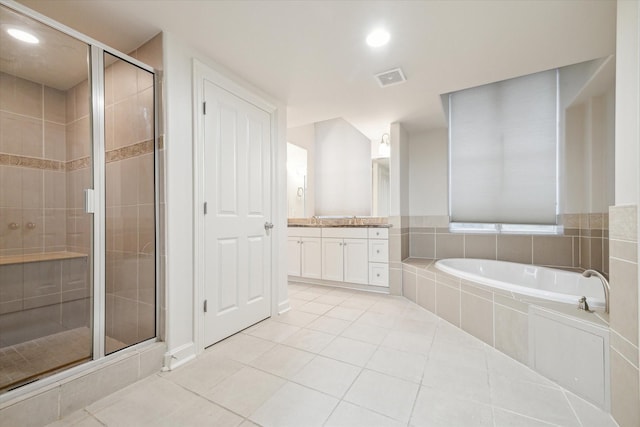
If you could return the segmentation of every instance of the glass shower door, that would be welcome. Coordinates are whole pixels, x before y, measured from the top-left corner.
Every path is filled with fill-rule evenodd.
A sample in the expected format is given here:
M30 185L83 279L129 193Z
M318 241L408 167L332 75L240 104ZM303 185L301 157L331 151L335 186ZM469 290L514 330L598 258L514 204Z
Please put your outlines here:
M105 320L105 353L108 354L156 336L155 249L155 177L154 74L105 52L105 123L106 245L105 276L106 281Z
M92 264L93 217L84 211L84 189L92 187L92 158L91 117L88 62L89 45L0 5L0 178L0 393L86 361L92 358L92 312L93 304Z

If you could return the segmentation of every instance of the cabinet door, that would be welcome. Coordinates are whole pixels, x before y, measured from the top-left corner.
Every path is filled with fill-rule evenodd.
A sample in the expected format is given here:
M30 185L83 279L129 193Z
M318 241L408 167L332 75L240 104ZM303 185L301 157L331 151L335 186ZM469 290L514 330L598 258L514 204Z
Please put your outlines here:
M344 281L347 282L363 284L368 284L368 239L344 239L344 244L343 248L344 254Z
M290 276L300 276L301 270L300 268L301 264L301 258L300 237L288 237L287 242L287 252L288 256L287 265L287 274Z
M329 238L322 238L322 280L343 281L343 267L344 263L343 256L343 239Z
M321 238L313 238L307 237L305 238L301 238L301 277L320 279L321 277Z

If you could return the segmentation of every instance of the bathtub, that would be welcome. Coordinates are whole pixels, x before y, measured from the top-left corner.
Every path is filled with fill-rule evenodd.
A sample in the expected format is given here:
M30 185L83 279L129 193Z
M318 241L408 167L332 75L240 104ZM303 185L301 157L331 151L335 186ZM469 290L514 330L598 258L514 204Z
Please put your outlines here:
M585 296L590 307L604 309L605 303L603 286L600 280L596 277L585 278L579 273L539 266L492 260L451 258L437 261L434 266L440 270L454 276L488 286L513 292L517 294L577 305L580 298Z

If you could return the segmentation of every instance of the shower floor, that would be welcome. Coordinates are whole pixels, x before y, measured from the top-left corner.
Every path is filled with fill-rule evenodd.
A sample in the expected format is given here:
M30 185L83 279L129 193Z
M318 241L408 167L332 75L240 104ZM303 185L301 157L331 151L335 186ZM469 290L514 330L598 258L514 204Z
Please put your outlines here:
M17 387L90 360L92 333L88 327L80 327L45 336L21 343L0 348L0 394ZM107 336L106 348L123 348L124 344Z

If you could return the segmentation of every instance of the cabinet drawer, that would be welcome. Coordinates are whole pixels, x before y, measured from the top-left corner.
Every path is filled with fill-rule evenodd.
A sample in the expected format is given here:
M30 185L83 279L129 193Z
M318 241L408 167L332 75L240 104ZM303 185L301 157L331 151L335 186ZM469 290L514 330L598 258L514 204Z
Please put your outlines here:
M321 228L307 227L288 227L287 233L289 237L321 237Z
M371 239L388 239L388 228L369 228L368 231L368 237Z
M388 253L388 240L369 240L369 261L372 262L388 263L389 254Z
M329 227L322 229L322 237L325 238L367 238L367 228L360 228L338 227Z
M369 263L369 284L372 285L389 287L389 268L388 264L384 263L375 263L371 262L373 263Z

